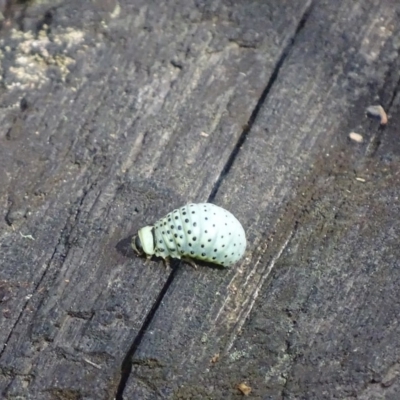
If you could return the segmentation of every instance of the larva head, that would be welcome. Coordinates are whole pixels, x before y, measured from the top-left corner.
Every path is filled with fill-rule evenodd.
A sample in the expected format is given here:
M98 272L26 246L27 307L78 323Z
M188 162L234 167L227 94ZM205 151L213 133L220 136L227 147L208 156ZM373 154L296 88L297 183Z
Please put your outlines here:
M142 228L138 231L137 235L132 238L132 248L140 255L146 254L148 256L152 256L154 253L154 226L147 226Z

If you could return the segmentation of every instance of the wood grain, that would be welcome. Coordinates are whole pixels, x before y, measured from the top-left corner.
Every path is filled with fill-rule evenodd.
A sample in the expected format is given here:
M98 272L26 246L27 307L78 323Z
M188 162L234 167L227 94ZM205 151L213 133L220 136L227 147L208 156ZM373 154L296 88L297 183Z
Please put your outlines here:
M243 397L236 386L243 382L252 389L249 398L266 399L396 398L398 363L397 338L399 334L396 293L398 286L399 232L397 220L399 191L398 176L399 155L396 144L397 118L390 119L387 129L366 118L365 109L378 101L392 116L398 113L399 65L399 12L393 12L394 2L363 2L352 3L317 2L298 31L269 91L235 159L216 193L215 202L232 209L245 226L250 245L247 258L239 267L224 273L210 269L197 275L187 268L179 270L133 356L133 368L124 392L125 398L208 398L219 399ZM352 131L362 132L366 140L362 145L349 141L348 134Z
M0 44L3 53L0 119L2 124L0 167L0 197L4 206L0 227L1 269L0 273L1 315L0 391L5 398L76 399L106 399L122 397L129 370L130 359L166 293L176 293L171 285L189 273L197 294L204 293L204 308L213 303L215 293L201 282L205 279L227 282L226 271L202 269L196 272L180 267L172 272L164 269L159 261L147 266L129 250L129 238L139 227L156 219L175 207L192 200L204 201L219 187L245 136L260 99L266 96L265 83L274 81L274 74L309 7L308 0L285 5L278 1L267 4L241 2L234 6L225 1L196 4L179 1L162 4L142 1L76 2L34 2L19 10L17 19L3 33ZM193 299L183 286L180 301L190 311ZM243 217L240 201L229 208Z

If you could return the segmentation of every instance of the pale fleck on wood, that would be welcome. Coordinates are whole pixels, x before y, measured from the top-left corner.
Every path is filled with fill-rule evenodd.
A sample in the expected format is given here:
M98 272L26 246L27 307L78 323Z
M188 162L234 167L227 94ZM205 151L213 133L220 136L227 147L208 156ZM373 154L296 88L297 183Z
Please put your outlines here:
M219 353L215 354L211 359L211 363L215 364L216 363L219 361L220 355Z
M90 365L100 370L101 368L102 367L85 358L83 360Z
M33 236L31 235L25 235L20 232L19 233L22 238L26 238L31 240L35 240Z
M243 395L248 396L251 392L251 387L249 386L245 383L240 383L237 387L237 388Z
M349 134L349 138L354 141L358 143L362 143L363 141L364 140L362 135L358 133L354 132L352 132Z

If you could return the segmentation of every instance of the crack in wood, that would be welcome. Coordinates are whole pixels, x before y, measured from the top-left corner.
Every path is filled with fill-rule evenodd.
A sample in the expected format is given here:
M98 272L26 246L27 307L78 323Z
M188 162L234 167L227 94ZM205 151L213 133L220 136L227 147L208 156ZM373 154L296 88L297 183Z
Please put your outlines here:
M162 301L174 278L178 269L178 266L173 266L172 270L164 286L150 311L143 322L142 326L133 342L122 363L121 368L121 375L120 379L115 396L115 400L123 400L123 394L125 387L127 383L132 370L133 360L132 362L133 357L143 338L153 318L162 302Z
M241 148L245 142L248 135L265 101L278 77L281 69L291 50L295 44L296 38L304 27L312 11L314 3L311 1L306 8L304 13L298 24L298 25L293 35L288 40L286 47L284 47L267 84L253 110L247 123L243 128L243 130L239 138L217 180L208 199L209 202L212 202L216 195L225 177L231 169L233 164L239 153Z

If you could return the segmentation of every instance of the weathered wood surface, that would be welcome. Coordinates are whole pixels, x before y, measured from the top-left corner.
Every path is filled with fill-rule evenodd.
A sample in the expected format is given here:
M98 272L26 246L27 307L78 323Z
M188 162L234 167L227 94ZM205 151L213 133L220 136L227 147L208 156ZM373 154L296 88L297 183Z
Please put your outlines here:
M0 241L0 341L0 389L4 398L76 399L234 398L241 396L236 386L243 381L253 389L248 398L268 399L395 398L399 390L399 258L399 203L400 45L400 7L395 1L321 2L244 2L211 1L207 3L126 1L62 2L27 4L13 14L11 6L6 10L1 39L2 58L0 196L4 205ZM229 270L178 265L171 272L155 261L146 266L128 248L129 237L140 227L185 202L208 200L228 208L244 223L250 244L244 262ZM380 102L390 113L387 128L365 118L365 107ZM356 145L347 138L350 131L362 132L365 142Z

